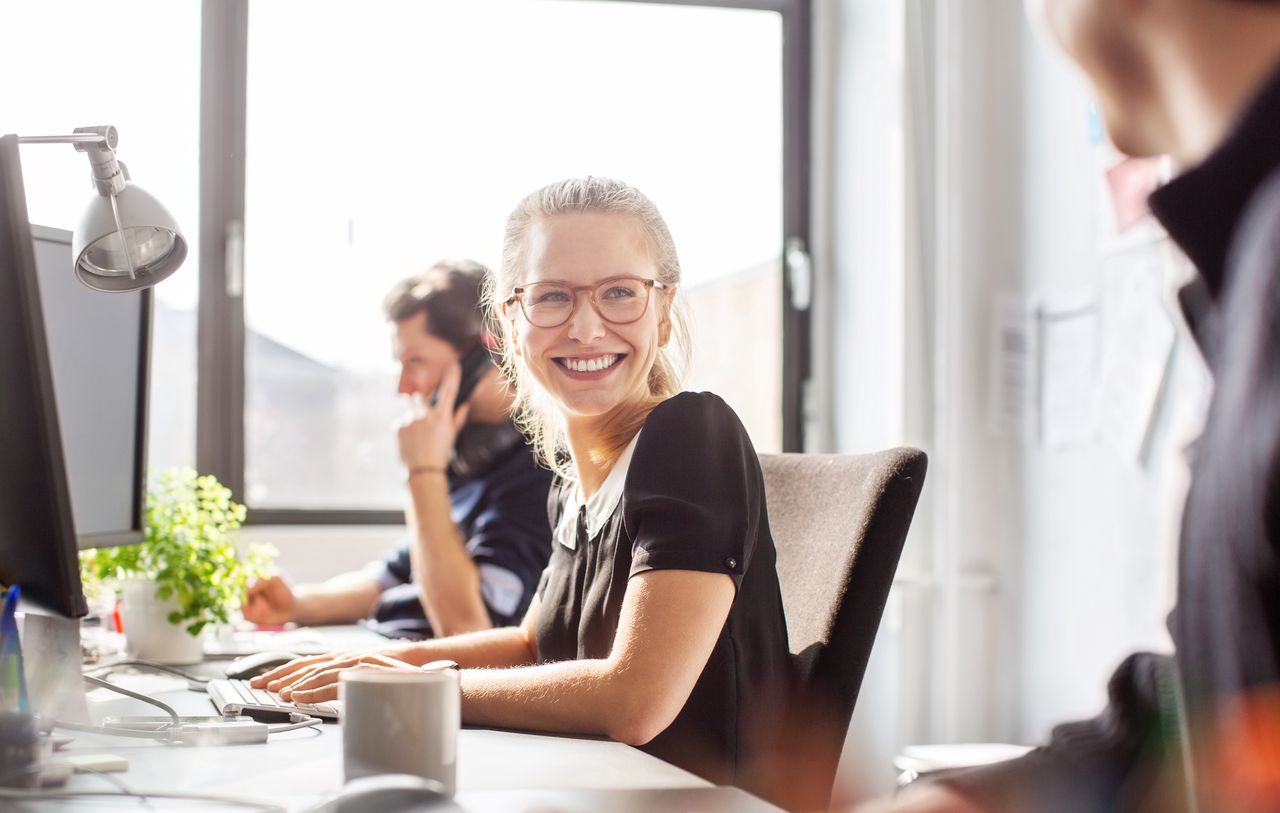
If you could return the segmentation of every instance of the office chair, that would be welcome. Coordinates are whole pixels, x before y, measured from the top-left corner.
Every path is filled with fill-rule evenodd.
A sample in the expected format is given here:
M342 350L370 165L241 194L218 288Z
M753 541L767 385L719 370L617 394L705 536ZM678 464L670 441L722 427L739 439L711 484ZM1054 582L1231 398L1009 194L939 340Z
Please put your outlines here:
M770 800L790 810L826 810L845 737L900 555L924 480L927 456L918 449L898 448L873 454L851 455L780 454L761 456L770 525L778 556L777 566L790 643L798 682L783 746L767 770Z

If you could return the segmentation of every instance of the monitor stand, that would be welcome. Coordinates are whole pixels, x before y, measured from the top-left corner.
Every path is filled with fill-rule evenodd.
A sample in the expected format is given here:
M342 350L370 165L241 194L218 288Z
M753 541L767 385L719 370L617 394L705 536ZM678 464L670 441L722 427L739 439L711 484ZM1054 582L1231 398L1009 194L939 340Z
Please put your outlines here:
M41 727L47 729L55 721L83 724L90 723L83 675L79 620L56 615L24 602L16 616L28 697L32 711L40 720Z

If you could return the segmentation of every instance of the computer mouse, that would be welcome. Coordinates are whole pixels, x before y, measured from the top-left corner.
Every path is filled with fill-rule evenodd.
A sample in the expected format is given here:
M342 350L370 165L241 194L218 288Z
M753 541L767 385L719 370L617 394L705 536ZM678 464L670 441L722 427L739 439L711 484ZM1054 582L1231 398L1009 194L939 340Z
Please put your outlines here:
M403 774L381 774L349 780L338 794L314 809L312 813L412 813L416 811L429 811L433 813L462 812L460 808L448 797L446 790L441 783L415 775Z
M226 678L247 680L303 656L293 652L273 650L253 654L234 660L225 667Z

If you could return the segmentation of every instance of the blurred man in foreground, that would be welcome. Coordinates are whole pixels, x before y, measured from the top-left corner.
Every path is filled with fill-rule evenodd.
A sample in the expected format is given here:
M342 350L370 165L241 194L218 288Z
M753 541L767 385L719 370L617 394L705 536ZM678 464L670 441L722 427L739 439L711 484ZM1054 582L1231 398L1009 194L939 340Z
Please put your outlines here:
M871 808L906 813L1154 811L1280 811L1280 0L1038 0L1053 36L1093 81L1111 138L1120 150L1134 156L1170 155L1182 174L1151 196L1151 208L1200 273L1180 294L1181 305L1213 375L1216 389L1195 459L1180 541L1178 603L1171 617L1175 657L1136 654L1127 659L1110 680L1108 709L1095 720L1057 727L1049 744L1013 762L957 773L905 793L893 803Z

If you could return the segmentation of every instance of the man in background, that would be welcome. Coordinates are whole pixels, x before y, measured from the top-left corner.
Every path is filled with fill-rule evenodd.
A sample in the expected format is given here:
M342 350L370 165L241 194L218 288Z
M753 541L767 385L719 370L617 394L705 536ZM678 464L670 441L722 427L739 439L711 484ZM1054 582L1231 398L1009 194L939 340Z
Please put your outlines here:
M1039 0L1052 33L1096 87L1111 138L1121 151L1134 156L1171 155L1181 174L1150 197L1152 211L1198 268L1198 277L1180 292L1181 307L1215 380L1214 396L1195 455L1180 540L1178 603L1170 618L1175 656L1130 655L1110 680L1108 709L1097 719L1057 727L1049 744L1013 762L957 773L904 793L894 802L874 809L906 813L1154 811L1280 811L1280 0Z
M415 638L441 636L518 623L532 597L551 550L546 506L552 473L536 464L531 449L510 419L511 396L491 358L480 295L487 269L471 261L438 262L424 273L398 283L384 299L385 316L393 326L393 352L400 365L399 392L414 399L413 410L398 429L400 458L406 469L408 540L384 559L321 583L292 587L277 575L251 585L242 610L246 620L270 626L292 621L304 625L351 623L372 616L386 634Z

